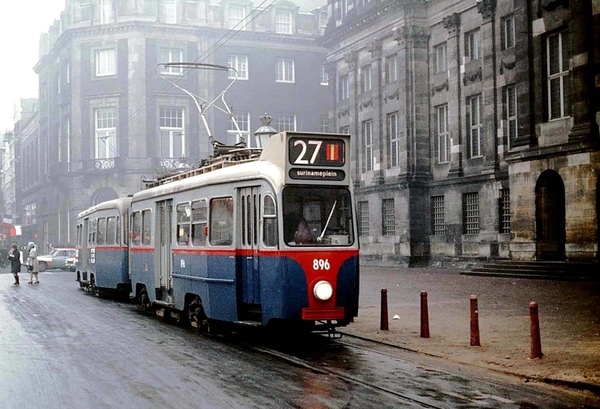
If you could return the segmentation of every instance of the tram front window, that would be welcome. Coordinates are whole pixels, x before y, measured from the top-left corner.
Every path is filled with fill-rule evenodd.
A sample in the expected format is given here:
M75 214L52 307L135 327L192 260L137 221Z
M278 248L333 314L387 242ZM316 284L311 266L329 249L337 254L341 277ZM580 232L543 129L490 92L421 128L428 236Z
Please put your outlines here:
M287 186L283 192L283 209L284 241L291 246L347 246L354 244L354 238L350 192L346 188L328 187L301 187Z

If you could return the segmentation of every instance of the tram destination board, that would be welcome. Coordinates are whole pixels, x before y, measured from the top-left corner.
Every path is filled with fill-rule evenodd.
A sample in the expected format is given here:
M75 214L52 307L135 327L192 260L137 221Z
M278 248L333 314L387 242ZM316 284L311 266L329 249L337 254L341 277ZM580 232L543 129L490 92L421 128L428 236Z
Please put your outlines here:
M348 174L348 166L347 155L349 144L349 136L340 134L301 134L295 133L288 138L287 148L288 148L287 174L289 183L296 183L304 181L317 181L333 183L335 184L347 182Z

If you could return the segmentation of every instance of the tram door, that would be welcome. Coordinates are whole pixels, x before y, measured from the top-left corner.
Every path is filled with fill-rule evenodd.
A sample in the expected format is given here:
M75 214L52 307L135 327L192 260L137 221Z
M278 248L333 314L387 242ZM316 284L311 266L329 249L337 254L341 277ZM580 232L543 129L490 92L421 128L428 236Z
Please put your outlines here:
M162 301L172 302L172 253L171 249L172 225L172 200L157 202L154 236L155 235L155 271L155 279L156 287L160 289L159 293L161 296Z
M238 289L241 301L240 318L247 319L260 320L260 279L259 268L258 245L260 237L259 229L260 213L260 186L253 186L239 189L238 206L240 225L239 233L242 256L238 265L239 270L238 279L241 285Z
M88 255L89 251L88 244L89 222L89 218L85 218L81 226L81 230L79 239L81 247L78 255L78 259L81 264L82 279L89 280L88 263Z

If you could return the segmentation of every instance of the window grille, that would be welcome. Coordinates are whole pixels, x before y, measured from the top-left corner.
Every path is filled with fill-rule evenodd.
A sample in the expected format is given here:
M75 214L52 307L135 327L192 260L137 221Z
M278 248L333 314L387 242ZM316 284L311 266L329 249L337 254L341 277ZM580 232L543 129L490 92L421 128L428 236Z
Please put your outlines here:
M445 235L445 217L444 215L445 211L444 196L433 196L431 199L431 204L432 218L431 216L432 224L432 233L435 235Z
M395 205L393 197L392 199L382 199L382 209L383 231L383 235L388 236L395 235L395 223L396 219L395 212Z
M479 197L478 192L469 193L463 194L463 233L469 235L474 235L479 234L480 227L479 222Z
M511 232L511 224L510 201L510 189L503 189L499 192L501 192L501 201L500 206L501 214L500 221L501 219L500 233L506 234Z

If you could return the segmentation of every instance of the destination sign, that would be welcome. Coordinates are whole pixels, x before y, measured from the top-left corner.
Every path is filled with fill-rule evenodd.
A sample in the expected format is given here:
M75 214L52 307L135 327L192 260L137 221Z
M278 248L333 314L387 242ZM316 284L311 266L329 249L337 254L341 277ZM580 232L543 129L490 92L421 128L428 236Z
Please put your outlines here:
M345 179L346 175L343 170L335 169L329 169L325 170L319 169L293 168L289 170L289 178L297 180L319 180L338 181L342 181Z
M342 167L345 163L345 144L343 139L334 139L326 138L320 139L308 137L291 137L288 141L289 156L288 156L290 164L297 166L311 166L334 167Z

